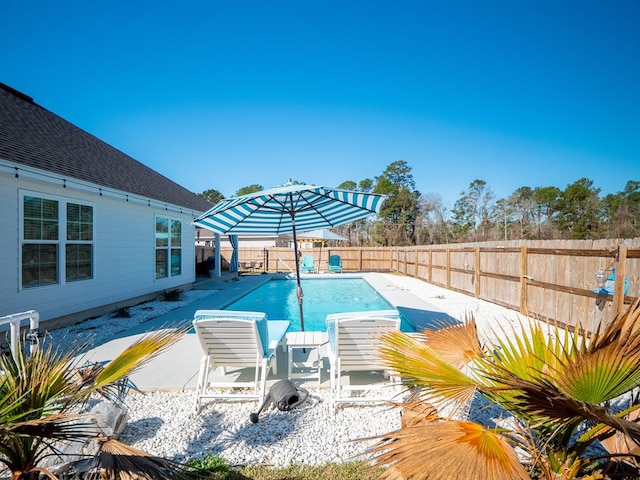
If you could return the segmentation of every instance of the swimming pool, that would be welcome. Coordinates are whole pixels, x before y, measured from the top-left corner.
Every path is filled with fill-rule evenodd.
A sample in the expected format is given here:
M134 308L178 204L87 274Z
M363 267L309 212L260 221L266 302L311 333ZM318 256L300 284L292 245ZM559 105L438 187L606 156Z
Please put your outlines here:
M303 302L303 307L305 330L310 331L326 331L325 319L328 314L334 313L394 309L364 278L319 278L317 279L301 279L301 285L304 293ZM289 279L272 279L249 293L240 299L228 305L223 309L267 312L268 319L287 319L291 321L290 331L301 331L299 309L296 293L296 281Z

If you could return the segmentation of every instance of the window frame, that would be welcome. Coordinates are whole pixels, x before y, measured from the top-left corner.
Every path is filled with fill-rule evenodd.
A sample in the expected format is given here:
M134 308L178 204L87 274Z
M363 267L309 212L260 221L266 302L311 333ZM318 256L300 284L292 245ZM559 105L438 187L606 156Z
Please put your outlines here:
M61 286L95 280L96 275L95 268L96 205L92 202L40 192L25 190L19 190L19 250L18 273L19 291L30 291L50 287ZM28 197L57 202L57 239L33 239L25 238L25 202ZM55 260L56 277L54 282L47 283L40 283L32 285L25 285L24 266L25 245L56 245ZM69 205L75 205L91 208L90 239L85 238L68 240L68 217L67 210ZM67 247L74 245L90 245L89 264L90 276L85 278L77 278L69 279L67 275Z
M184 223L182 219L165 215L155 214L154 219L154 233L153 237L154 251L154 279L155 281L173 278L183 275L184 249ZM159 221L166 221L166 231L158 231ZM174 237L174 225L179 225L179 235ZM164 267L164 275L158 273L161 266ZM166 233L166 241L160 235ZM175 262L177 253L177 265ZM164 264L162 266L159 262Z

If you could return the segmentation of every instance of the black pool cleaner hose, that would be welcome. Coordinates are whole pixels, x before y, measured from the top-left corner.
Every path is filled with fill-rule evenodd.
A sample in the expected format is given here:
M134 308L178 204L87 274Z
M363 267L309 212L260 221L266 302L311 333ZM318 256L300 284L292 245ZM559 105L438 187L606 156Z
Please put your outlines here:
M274 383L262 404L257 412L250 415L250 419L252 423L257 423L259 419L259 415L265 406L272 401L273 401L278 409L282 411L288 411L304 403L310 395L306 389L296 387L289 379L283 379Z

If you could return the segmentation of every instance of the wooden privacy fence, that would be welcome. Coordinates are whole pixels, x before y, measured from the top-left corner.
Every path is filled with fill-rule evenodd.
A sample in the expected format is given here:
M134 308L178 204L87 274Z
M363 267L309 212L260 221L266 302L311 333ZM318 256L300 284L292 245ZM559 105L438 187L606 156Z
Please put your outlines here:
M381 271L391 271L392 259L392 252L390 248L384 247L325 247L321 248L300 248L301 255L313 254L315 261L316 271L325 271L329 256L335 254L340 255L344 272ZM240 271L269 272L290 272L295 270L294 253L292 248L284 247L242 247L240 242L239 249L239 257ZM206 259L209 255L213 255L213 248L197 246L196 251L196 261L200 262ZM232 249L228 247L223 247L220 252L222 259L222 268L227 269L231 259Z
M519 311L525 315L552 320L571 325L578 321L586 330L592 330L602 323L608 323L627 305L640 295L640 238L625 240L573 241L520 241L402 247L330 247L301 249L302 254L313 254L316 260L316 271L323 271L330 254L340 255L344 272L371 271L397 272ZM274 247L260 248L239 246L240 270L255 272L291 272L295 270L293 249ZM609 276L614 268L618 277L630 280L627 295L623 295L623 281L616 281L615 295L603 295L593 292L597 288L595 274L602 268ZM232 254L231 248L221 248L222 268L227 268ZM211 248L196 247L196 260L205 259L213 252Z
M594 241L496 242L480 244L393 248L393 270L453 290L513 309L532 317L547 319L570 325L580 322L583 328L592 331L600 324L609 322L639 295L640 261L639 239L624 241ZM614 295L596 294L596 274L601 268L609 277L615 268L616 279ZM629 291L624 295L624 277L629 280Z

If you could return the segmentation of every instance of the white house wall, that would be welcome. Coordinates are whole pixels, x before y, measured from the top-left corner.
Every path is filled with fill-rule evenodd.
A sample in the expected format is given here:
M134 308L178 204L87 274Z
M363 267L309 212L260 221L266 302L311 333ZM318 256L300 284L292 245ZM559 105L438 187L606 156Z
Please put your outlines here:
M155 206L151 206L69 187L29 178L21 178L0 174L0 302L0 316L33 309L39 312L41 322L67 316L81 317L83 312L94 312L99 308L157 292L187 286L195 281L195 260L194 227L188 223L193 220L193 216ZM20 288L20 190L90 203L94 205L94 262L93 279L24 289ZM182 271L180 275L159 279L155 278L155 214L182 221Z

